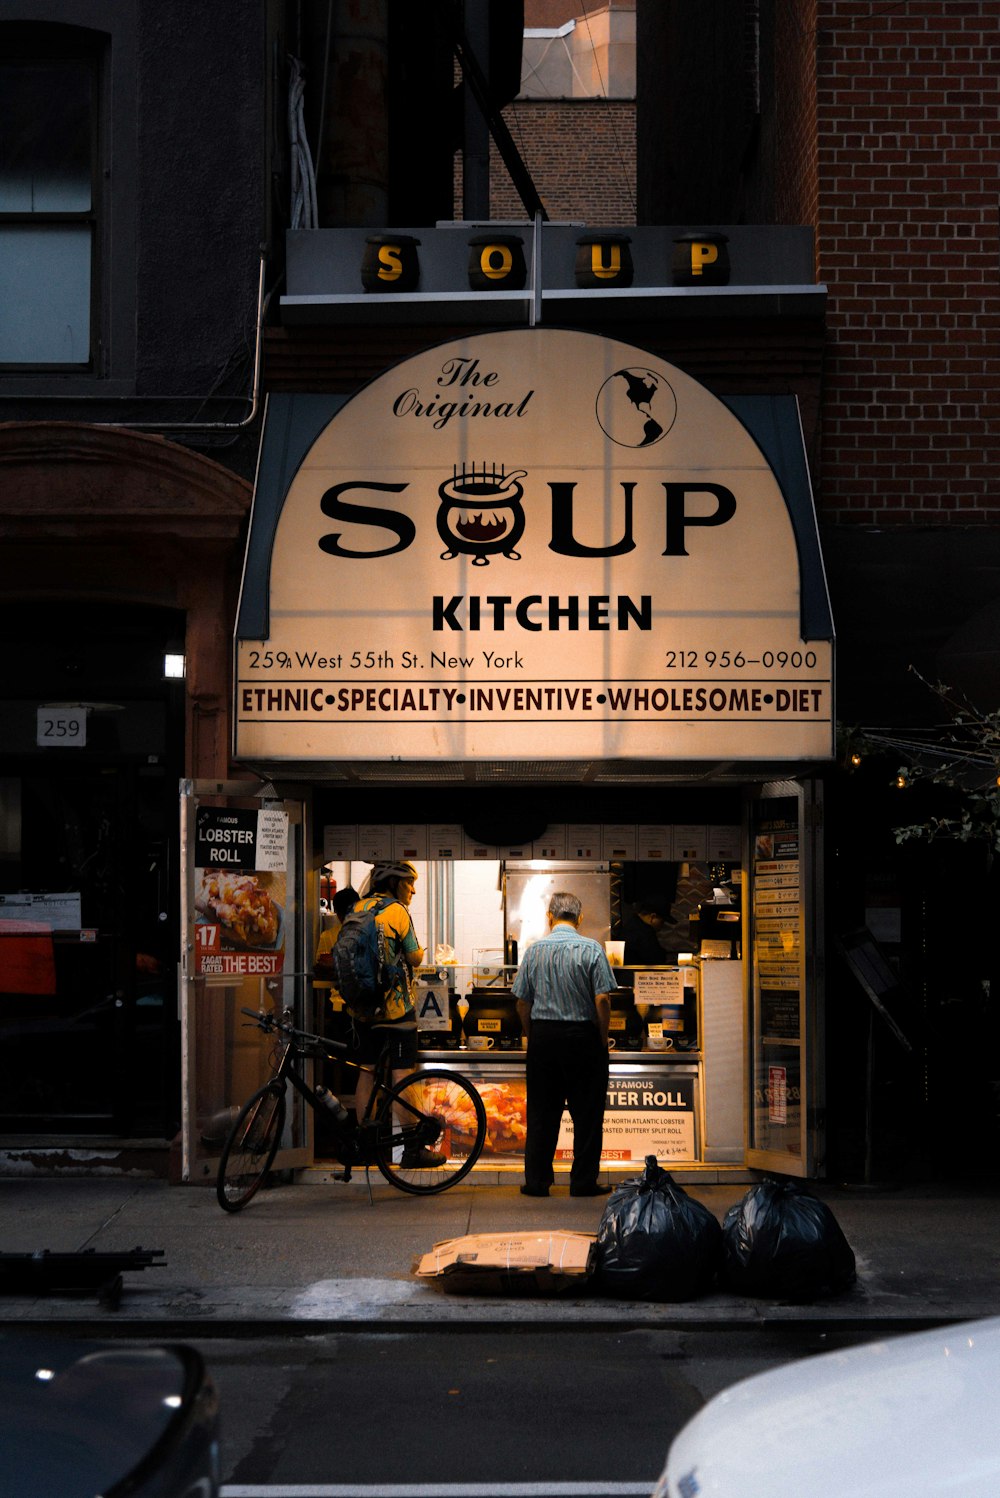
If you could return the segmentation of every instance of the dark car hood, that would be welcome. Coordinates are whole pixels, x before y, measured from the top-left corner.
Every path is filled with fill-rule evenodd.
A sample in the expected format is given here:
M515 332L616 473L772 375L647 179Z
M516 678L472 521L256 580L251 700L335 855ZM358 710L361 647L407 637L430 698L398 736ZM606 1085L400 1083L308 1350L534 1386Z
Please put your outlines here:
M43 1335L5 1333L0 1336L0 1442L0 1498L92 1498L113 1493L115 1486L144 1467L155 1448L170 1444L172 1431L183 1423L204 1374L199 1356L189 1348L109 1346Z

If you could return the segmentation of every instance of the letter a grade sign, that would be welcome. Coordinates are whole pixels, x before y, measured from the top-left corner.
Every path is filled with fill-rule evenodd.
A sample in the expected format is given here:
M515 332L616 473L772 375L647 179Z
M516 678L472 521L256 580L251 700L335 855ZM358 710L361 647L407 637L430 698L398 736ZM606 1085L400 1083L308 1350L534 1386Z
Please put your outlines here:
M236 755L252 762L475 758L715 760L827 758L832 752L832 642L801 637L799 555L792 520L778 481L753 438L729 408L682 372L629 345L587 333L536 329L486 333L427 350L384 373L345 404L306 452L287 488L270 549L268 638L237 642Z

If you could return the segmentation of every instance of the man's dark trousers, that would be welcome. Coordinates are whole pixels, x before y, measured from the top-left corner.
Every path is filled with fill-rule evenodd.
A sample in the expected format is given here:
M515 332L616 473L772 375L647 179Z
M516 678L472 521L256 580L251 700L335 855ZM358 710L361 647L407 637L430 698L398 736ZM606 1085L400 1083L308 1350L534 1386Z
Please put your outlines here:
M531 1191L542 1191L553 1182L553 1161L563 1109L568 1107L574 1130L574 1154L570 1177L571 1188L586 1189L597 1183L600 1165L608 1075L608 1052L596 1025L588 1021L532 1021L526 1060L527 1107L527 1134L525 1154L525 1185Z

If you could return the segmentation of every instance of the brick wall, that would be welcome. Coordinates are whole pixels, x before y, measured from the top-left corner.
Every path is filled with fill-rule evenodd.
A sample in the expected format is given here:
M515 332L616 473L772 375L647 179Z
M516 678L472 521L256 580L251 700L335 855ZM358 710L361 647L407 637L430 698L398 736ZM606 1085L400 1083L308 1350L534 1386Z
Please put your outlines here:
M634 101L573 100L559 101L518 100L503 112L506 123L551 218L581 220L592 226L635 223L636 146ZM523 219L526 213L494 146L491 142L491 219ZM461 217L461 169L459 164L456 191L456 217Z
M998 354L998 166L1000 162L1000 3L996 0L907 0L906 5L878 5L869 0L817 0L816 39L819 192L816 208L820 277L830 286L829 345L824 403L821 509L825 521L886 526L1000 523L1000 358Z
M776 7L774 17L775 34L773 52L774 84L774 113L768 116L770 137L766 155L774 164L774 221L789 224L816 224L818 215L817 128L815 58L816 0L787 0Z

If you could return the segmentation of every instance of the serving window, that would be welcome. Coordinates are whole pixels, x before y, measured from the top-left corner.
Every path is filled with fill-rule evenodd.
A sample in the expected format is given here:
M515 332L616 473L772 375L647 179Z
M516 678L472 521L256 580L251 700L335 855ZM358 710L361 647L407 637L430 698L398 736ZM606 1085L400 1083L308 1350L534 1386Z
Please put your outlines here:
M419 872L410 913L426 956L414 989L422 1062L460 1068L480 1089L487 1110L488 1138L481 1165L521 1167L526 1116L523 1034L511 986L526 947L547 930L545 915L551 893L566 889L579 894L583 910L580 930L605 944L618 986L613 998L610 1029L611 1067L606 1116L604 1160L607 1165L641 1162L651 1150L664 1162L697 1163L706 1157L706 1071L699 922L721 883L739 888L737 859L672 858L648 867L637 859L426 858L411 851L419 842L409 827L408 855L393 840L393 857L409 857ZM351 857L327 859L319 871L318 932L334 930L333 894L349 886L363 893L375 860ZM658 902L663 913L662 962L625 965L621 934L636 906ZM336 1039L349 1038L350 1020L329 978L313 982L317 1023ZM734 1044L726 1046L725 1076L718 1061L713 1077L714 1095L739 1098L742 1024L737 1010ZM704 853L721 840L687 827L682 830L684 853ZM731 1160L743 1148L740 1112L721 1141L721 1159ZM555 1160L572 1159L572 1123L564 1117ZM350 1067L342 1066L330 1082L341 1097L352 1092ZM327 838L327 850L345 851L342 828ZM579 846L601 846L601 828ZM705 942L719 946L713 922ZM739 954L729 943L727 930L724 958ZM730 830L726 849L732 856L735 841ZM708 1021L719 1030L718 1011ZM739 962L721 964L740 972Z

